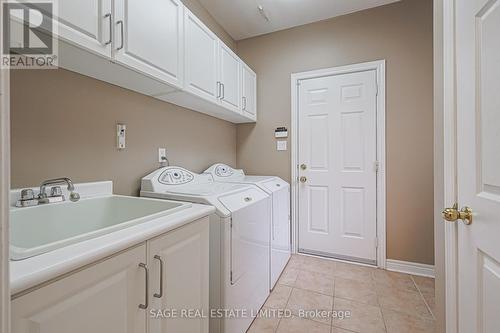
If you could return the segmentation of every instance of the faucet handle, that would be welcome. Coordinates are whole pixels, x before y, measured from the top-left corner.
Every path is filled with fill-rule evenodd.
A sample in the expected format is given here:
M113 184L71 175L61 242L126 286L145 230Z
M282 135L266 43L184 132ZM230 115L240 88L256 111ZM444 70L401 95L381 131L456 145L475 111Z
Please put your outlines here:
M37 199L35 199L34 193L32 189L23 189L21 192L20 199L16 202L15 206L18 207L28 207L35 206L39 203Z
M31 189L23 189L21 192L21 200L30 200L34 199L34 191Z
M64 194L62 194L62 190L60 186L53 186L55 187L51 187L50 194L51 197L60 197Z

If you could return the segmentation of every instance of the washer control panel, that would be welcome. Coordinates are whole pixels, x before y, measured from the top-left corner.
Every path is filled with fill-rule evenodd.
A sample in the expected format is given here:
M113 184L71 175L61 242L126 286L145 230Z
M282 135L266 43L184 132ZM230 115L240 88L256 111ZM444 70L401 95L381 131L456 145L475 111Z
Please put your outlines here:
M224 164L220 164L215 168L215 172L216 176L221 177L229 177L233 175L234 174L234 170L229 166Z
M177 168L169 168L160 174L158 179L161 184L168 185L181 185L186 184L194 180L194 175L188 171L183 169Z

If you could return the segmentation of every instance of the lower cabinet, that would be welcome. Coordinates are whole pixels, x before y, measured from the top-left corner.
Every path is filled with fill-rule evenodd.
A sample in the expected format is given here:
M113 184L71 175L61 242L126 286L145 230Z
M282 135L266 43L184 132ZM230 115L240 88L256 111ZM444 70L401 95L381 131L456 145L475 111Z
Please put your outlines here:
M208 323L207 317L209 309L209 251L208 220L207 223L190 224L179 230L156 238L149 242L149 265L151 273L151 287L153 296L150 307L149 331L153 333L208 333ZM171 319L163 319L172 315Z
M70 274L14 299L12 303L12 333L21 333L43 332L50 333L120 333L171 332L208 333L208 318L200 314L208 314L208 255L209 227L208 218L204 218L115 255L109 258Z
M77 272L16 299L12 303L12 332L17 333L48 332L53 333L86 333L90 332L101 333L139 333L146 332L146 323L147 317L145 311L139 308L139 304L144 303L145 299L145 271L138 266L145 262L146 248L144 244Z

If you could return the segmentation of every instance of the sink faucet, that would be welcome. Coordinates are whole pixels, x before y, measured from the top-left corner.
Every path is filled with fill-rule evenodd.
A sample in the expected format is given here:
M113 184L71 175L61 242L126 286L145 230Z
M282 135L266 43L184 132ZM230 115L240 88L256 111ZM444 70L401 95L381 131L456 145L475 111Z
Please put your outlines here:
M21 192L20 200L17 201L15 205L17 207L28 207L35 206L41 204L45 204L65 201L65 198L59 185L67 185L67 188L70 193L69 199L73 202L80 200L80 195L76 192L72 181L68 178L59 178L47 180L42 182L40 186L40 192L36 198L32 189L23 189ZM52 186L50 191L50 195L47 195L46 190L47 186Z
M50 197L48 197L46 191L46 187L50 185L62 185L67 184L67 190L70 191L70 199L73 203L80 199L80 195L76 192L72 181L68 178L64 178L60 178L47 180L43 181L40 186L40 191L38 197L40 203L48 203L52 202L56 201L64 201L64 197L61 190L59 186L52 187ZM59 200L53 200L55 201L50 200L50 198L59 198Z

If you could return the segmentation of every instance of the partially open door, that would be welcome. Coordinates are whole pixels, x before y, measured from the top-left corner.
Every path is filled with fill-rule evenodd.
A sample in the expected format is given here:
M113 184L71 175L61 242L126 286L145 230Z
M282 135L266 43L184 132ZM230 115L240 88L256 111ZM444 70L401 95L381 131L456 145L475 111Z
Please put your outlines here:
M458 204L447 209L444 213L447 220L458 224L458 332L493 333L500 332L500 95L499 91L500 83L500 0L456 0L456 81L457 133L456 137L457 157L457 178Z

